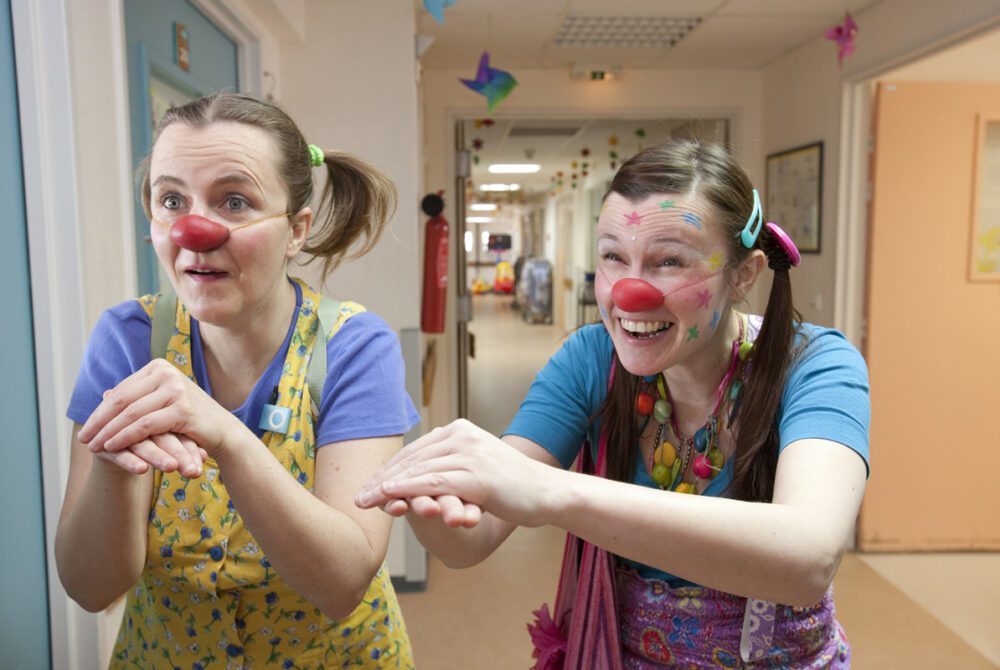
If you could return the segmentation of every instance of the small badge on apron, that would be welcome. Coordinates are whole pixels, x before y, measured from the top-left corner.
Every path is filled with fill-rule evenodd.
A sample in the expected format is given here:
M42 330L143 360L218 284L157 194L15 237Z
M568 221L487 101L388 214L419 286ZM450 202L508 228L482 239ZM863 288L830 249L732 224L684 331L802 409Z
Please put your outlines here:
M263 406L258 426L262 430L268 431L279 434L286 434L290 425L291 412L290 408L276 405L278 398L278 389L276 386L269 402Z

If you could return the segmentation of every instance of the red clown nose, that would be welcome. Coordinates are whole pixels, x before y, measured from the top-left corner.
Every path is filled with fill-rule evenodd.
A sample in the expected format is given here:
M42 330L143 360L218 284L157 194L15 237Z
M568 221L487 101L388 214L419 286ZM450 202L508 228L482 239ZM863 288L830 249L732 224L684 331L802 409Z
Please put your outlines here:
M617 306L627 312L638 312L656 309L663 305L664 299L663 293L647 282L639 279L625 278L616 282L612 289L612 299Z
M171 226L169 235L171 240L181 248L195 252L203 252L217 248L228 240L230 233L227 227L204 217L193 215L185 215L179 219Z

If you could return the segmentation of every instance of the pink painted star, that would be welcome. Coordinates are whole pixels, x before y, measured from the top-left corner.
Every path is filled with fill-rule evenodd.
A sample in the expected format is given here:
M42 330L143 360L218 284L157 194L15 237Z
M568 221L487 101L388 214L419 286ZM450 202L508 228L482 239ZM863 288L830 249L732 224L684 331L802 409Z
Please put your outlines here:
M633 211L632 213L626 216L626 225L634 225L638 226L641 222L641 217L637 213Z
M712 295L708 289L704 289L698 293L698 308L704 307L705 309L709 309L709 305Z

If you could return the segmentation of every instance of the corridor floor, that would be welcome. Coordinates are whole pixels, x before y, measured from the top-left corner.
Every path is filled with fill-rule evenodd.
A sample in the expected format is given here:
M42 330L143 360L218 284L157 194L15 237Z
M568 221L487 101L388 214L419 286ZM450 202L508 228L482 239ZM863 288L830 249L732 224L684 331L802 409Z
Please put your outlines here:
M967 670L1000 668L1000 554L850 554L845 557L834 583L837 611L853 648L853 667L862 670L914 670L948 668ZM534 529L519 528L491 558L472 569L452 570L430 557L427 591L399 595L419 667L423 670L511 670L531 667L530 642L525 626L532 610L554 597L565 534L557 528L546 527ZM485 295L473 297L475 321L470 326L476 337L476 358L470 362L470 419L492 432L501 433L516 410L534 375L563 342L564 332L555 326L527 325L510 306L510 297Z

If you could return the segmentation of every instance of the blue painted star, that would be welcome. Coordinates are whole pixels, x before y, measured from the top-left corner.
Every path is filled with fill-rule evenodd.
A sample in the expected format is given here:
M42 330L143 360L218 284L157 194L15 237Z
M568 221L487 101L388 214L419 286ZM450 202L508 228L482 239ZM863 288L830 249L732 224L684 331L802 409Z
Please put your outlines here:
M720 314L718 310L714 310L712 318L710 324L710 326L713 331L717 328L720 318Z
M435 19L440 24L444 25L444 9L453 5L456 0L423 0L423 4L425 8Z
M488 104L488 109L490 113L513 89L518 83L508 72L489 67L489 52L483 52L479 64L475 80L459 80L468 87L486 97Z

